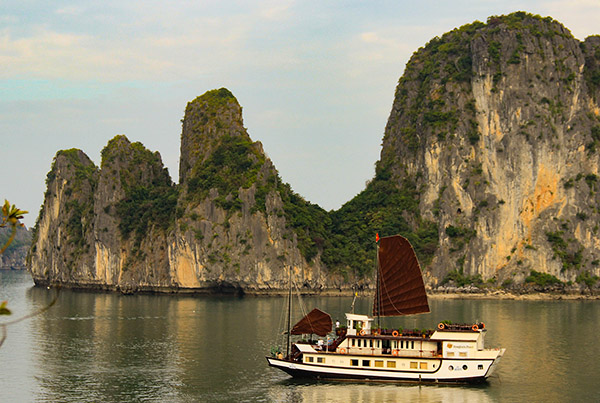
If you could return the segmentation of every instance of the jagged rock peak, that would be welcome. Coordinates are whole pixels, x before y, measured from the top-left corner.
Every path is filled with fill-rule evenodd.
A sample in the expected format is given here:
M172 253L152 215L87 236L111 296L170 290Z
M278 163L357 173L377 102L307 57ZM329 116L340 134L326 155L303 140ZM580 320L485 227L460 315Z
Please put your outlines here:
M400 131L402 144L412 153L425 143L427 135L432 135L443 141L457 133L464 134L468 143L477 144L481 134L476 122L476 99L462 96L468 92L472 92L471 83L480 83L494 97L506 102L513 96L528 96L537 81L552 89L548 82L562 83L573 87L573 80L583 62L580 44L563 25L550 17L543 17L520 11L507 15L489 17L486 23L478 21L462 26L433 39L413 54L397 87L393 108L386 129L379 168L395 165L402 153L397 153L399 144L391 142L390 133ZM402 172L396 171L397 176L403 176ZM557 86L554 92L562 90ZM400 121L404 127L398 128Z
M97 185L99 170L92 160L80 149L72 148L73 149L62 150L58 151L54 158L50 172L47 175L46 182L48 187L47 191L54 191L56 195L59 189L66 191L69 198L74 191L79 192L84 186L86 193L92 193ZM55 184L54 183L57 179L61 180Z
M33 277L44 277L53 281L60 281L70 277L65 267L71 268L77 266L90 267L91 261L89 254L93 240L92 226L93 222L93 196L97 186L99 174L98 169L85 153L78 149L59 150L55 157L50 171L47 176L47 189L42 207L35 226L30 254L30 266Z
M224 137L248 137L242 121L242 109L237 100L229 90L223 88L206 92L187 104L182 126L179 183L183 184L191 170L199 162L204 161L212 152L217 143Z
M101 153L102 157L102 161L101 166L103 171L108 170L105 174L119 175L123 187L128 188L133 186L152 185L165 185L170 186L172 182L167 170L164 166L159 151L153 152L149 150L140 142L131 143L125 135L118 135L111 139Z

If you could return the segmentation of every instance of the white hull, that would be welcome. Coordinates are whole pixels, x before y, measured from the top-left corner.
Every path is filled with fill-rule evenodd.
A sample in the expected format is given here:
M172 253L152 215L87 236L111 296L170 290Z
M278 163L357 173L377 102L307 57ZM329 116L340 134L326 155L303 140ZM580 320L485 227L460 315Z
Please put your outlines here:
M427 363L430 370L375 368L360 368L347 366L342 364L338 365L309 364L284 360L271 357L267 357L269 365L282 370L293 376L326 379L354 379L374 381L446 383L476 383L485 381L492 373L504 352L504 349L498 351L496 359L454 359L442 358L418 359L419 363ZM378 358L359 355L353 356L334 354L325 354L329 357L338 356L340 363L353 359ZM397 361L415 362L415 358L404 358L399 357Z

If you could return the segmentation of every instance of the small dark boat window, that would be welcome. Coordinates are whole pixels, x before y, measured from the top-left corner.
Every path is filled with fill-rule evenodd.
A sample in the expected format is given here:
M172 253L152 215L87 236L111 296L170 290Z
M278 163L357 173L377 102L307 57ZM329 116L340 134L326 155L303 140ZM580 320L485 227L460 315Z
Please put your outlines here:
M362 362L362 366L369 367L370 365L370 360L363 360Z

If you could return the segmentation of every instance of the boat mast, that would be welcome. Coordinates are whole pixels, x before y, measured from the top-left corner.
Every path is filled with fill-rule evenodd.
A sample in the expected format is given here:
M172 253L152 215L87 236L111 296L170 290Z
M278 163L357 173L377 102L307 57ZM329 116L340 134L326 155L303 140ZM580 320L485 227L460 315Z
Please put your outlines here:
M377 315L377 328L380 329L381 327L380 317L381 297L379 284L380 284L379 261L379 235L377 232L376 237L376 293Z
M291 266L289 266L289 282L288 303L288 308L287 329L287 353L286 357L289 357L290 353L290 337L291 327L290 329L291 323L291 309L292 291L291 270Z

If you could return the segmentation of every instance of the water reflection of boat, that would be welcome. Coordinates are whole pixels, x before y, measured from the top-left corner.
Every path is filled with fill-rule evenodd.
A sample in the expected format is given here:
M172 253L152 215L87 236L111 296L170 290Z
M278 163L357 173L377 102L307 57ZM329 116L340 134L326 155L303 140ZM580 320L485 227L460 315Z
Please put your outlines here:
M322 401L330 403L362 402L366 403L395 402L444 402L448 403L457 402L490 402L495 401L484 388L468 388L452 386L414 385L393 385L348 383L328 383L315 382L302 384L277 384L269 389L269 401L276 402L309 402Z
M291 328L288 322L286 355L276 350L267 359L270 366L280 369L295 377L312 377L322 379L354 379L380 381L396 381L446 383L475 383L484 381L491 375L506 349L484 349L484 338L487 330L483 323L456 325L447 322L439 323L436 330L420 330L386 329L381 326L380 317L407 315L430 312L427 297L418 260L409 241L399 235L378 239L378 266L375 297L373 304L373 316L346 313L346 326L336 328L336 335L326 340L290 342L290 335L315 334L325 338L332 330L331 316L315 308ZM291 309L288 305L288 316Z

